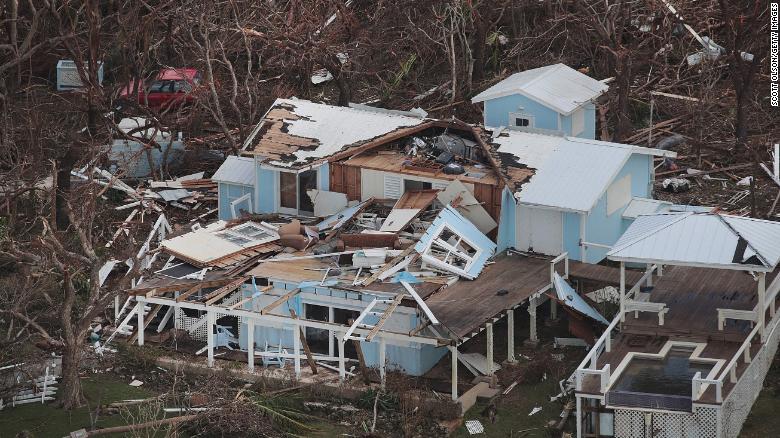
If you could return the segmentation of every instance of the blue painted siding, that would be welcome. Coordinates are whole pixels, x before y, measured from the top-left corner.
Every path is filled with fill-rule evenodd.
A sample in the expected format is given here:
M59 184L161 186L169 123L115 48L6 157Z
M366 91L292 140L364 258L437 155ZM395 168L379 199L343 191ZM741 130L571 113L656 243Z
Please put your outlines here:
M321 165L318 169L318 189L324 191L329 191L329 163L325 162L325 163Z
M516 203L513 195L511 191L508 187L504 187L502 193L501 210L499 220L499 225L497 241L497 253L515 246L516 232Z
M258 188L256 196L257 198L255 210L260 213L271 213L275 212L275 195L277 191L276 184L277 178L276 171L257 167L257 180L256 187Z
M218 183L219 210L218 213L220 220L228 220L233 218L229 203L246 194L251 194L254 204L254 192L253 187L247 186L224 183Z
M614 244L625 230L625 225L622 216L625 207L618 209L611 215L607 216L606 199L605 192L591 211L586 223L586 242L610 245ZM631 174L631 197L649 197L649 167L652 156L635 154L629 159L613 181L617 181L626 175ZM586 257L588 263L597 263L605 257L608 250L604 248L588 247Z
M580 214L572 212L562 212L563 230L563 247L564 251L568 252L568 257L573 260L580 260L580 230L579 226L580 220Z
M594 103L590 102L585 105L585 112L584 131L578 137L590 139L596 139L596 108Z
M433 367L448 351L445 347L437 347L402 341L388 341L386 343L386 360L388 370L399 370L411 375L418 376L422 375ZM294 325L287 325L280 327L265 327L255 323L255 344L258 351L264 349L266 344L275 346L280 344L291 353L293 347ZM374 298L371 297L323 287L316 287L304 291L324 295L322 300L315 303L322 306L329 296L354 300L355 308L362 308ZM379 339L377 338L371 342L361 342L361 346L368 367L379 367ZM289 309L293 307L298 315L303 314L303 304L300 295L277 309L278 313L287 316L291 315ZM403 332L412 330L417 324L417 315L397 313L393 315L407 319L403 326L392 330ZM243 323L239 328L239 344L242 349L247 350L247 326ZM276 287L287 290L297 287L293 283L273 282ZM254 292L253 287L244 285L242 291L243 297L249 297ZM366 324L375 324L379 316L372 316L365 319ZM242 306L246 310L250 310L250 302ZM336 343L333 354L338 355L338 348ZM334 302L333 307L347 307Z
M551 109L524 96L518 94L485 101L484 106L484 122L486 126L496 127L503 126L509 126L509 113L516 112L524 112L534 115L535 119L535 124L534 128L539 129L558 130L558 113Z

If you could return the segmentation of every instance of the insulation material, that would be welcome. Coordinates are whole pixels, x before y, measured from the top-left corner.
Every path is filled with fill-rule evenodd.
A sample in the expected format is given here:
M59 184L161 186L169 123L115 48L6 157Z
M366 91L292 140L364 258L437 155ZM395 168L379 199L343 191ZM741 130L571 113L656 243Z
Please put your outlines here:
M460 213L476 226L479 231L486 234L496 228L498 224L495 221L463 183L458 180L454 180L442 191L437 194L437 197L441 203L445 205L449 204L456 208Z

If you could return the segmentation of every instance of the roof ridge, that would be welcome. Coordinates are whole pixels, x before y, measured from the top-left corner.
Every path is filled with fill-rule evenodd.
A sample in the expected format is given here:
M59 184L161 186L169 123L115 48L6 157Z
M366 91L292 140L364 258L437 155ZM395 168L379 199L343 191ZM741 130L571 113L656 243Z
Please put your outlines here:
M640 215L644 216L675 215L679 215L680 217L656 227L647 232L642 235L635 238L629 242L624 244L617 248L613 247L608 253L608 254L624 250L633 245L671 226L694 214L693 212L686 212L684 213L664 213L649 215Z
M761 261L765 267L770 268L772 267L768 261L768 259L752 245L750 241L731 225L721 214L715 213L715 214L722 223L739 238L745 240L746 244L758 257Z

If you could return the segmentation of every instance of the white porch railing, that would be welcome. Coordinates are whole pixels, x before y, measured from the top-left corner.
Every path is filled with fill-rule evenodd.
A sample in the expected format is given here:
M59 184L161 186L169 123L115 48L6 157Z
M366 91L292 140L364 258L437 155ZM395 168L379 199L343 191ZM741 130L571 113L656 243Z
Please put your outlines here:
M577 390L581 390L583 378L587 375L598 374L602 379L601 392L605 391L609 381L610 375L609 363L601 369L596 368L599 356L605 351L611 352L611 345L612 331L616 328L620 321L620 316L617 315L578 366L573 375L569 377L568 382L573 382Z

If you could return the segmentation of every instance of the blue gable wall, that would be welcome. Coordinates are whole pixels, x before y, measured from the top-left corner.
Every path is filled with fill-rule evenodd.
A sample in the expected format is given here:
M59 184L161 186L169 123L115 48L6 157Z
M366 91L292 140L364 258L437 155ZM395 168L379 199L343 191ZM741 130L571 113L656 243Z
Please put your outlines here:
M496 127L509 125L509 113L521 111L535 115L535 128L538 129L558 130L558 113L551 109L524 96L518 94L489 100L484 102L484 122L486 126Z
M535 116L535 128L562 132L568 135L591 139L595 139L595 105L591 102L585 103L584 130L578 135L572 132L572 115L565 116L561 115L559 124L558 118L559 114L554 110L522 95L518 94L484 101L484 125L494 127L509 126L509 113L518 112L521 107L523 112L529 113Z
M586 242L610 245L615 243L625 230L626 226L621 216L626 207L617 210L611 215L607 216L606 199L606 191L587 217L585 238ZM653 156L633 154L612 182L619 180L630 173L631 177L631 191L632 197L649 197L649 180L650 176L649 167ZM604 258L608 250L607 248L587 247L586 259L590 263L596 263Z
M568 253L568 257L573 260L581 260L580 245L580 214L572 212L562 212L563 230L563 250Z
M219 209L218 214L220 220L228 220L233 218L229 203L248 193L252 195L253 209L254 207L254 192L253 187L219 182L218 185L218 197L219 201L218 203Z

